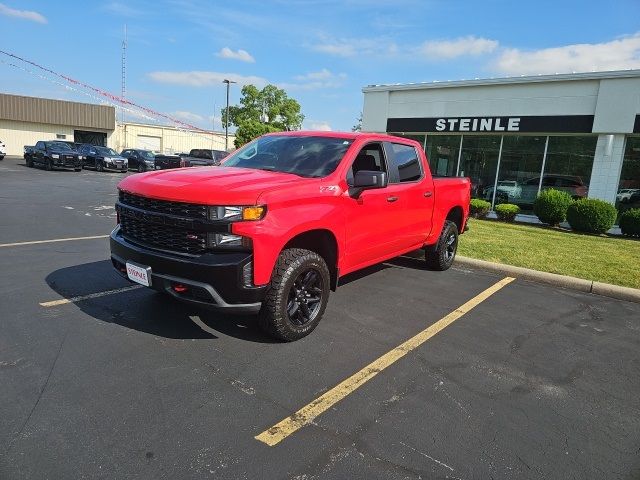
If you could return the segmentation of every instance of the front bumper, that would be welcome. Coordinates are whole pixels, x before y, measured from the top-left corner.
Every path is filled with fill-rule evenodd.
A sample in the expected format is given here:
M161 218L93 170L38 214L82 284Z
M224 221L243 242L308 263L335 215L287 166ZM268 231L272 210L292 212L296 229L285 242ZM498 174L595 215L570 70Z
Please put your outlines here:
M128 164L121 164L119 165L111 163L104 162L103 164L104 170L112 171L125 172L128 170Z
M73 158L62 158L62 155L61 158L52 158L51 163L52 167L59 168L68 168L77 169L81 168L82 164L81 160L77 157Z
M118 272L126 278L126 261L141 266L151 268L151 288L169 294L182 301L232 313L245 314L253 314L260 310L266 287L244 286L243 274L251 265L253 257L250 252L210 253L196 256L167 253L133 243L123 237L118 226L111 234L110 241L112 263ZM184 290L175 286L187 287Z

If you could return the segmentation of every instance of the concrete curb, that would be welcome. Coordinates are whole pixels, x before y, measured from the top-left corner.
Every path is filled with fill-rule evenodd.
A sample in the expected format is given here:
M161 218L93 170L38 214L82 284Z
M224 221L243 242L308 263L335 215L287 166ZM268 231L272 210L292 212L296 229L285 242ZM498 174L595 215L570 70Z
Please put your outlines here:
M632 288L609 284L567 276L533 270L525 268L459 256L456 256L456 264L496 272L516 277L579 291L637 303L640 303L640 290Z

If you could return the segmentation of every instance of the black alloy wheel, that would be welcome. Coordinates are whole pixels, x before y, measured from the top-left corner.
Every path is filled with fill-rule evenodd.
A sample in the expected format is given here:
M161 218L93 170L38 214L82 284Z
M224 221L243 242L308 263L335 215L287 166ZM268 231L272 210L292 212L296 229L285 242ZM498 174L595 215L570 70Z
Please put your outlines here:
M287 312L289 319L293 324L301 326L313 321L316 317L320 309L322 303L323 289L323 280L321 274L314 268L310 268L301 272L296 279L290 289L288 297L287 308Z
M449 269L453 263L456 254L458 243L458 229L455 223L447 220L444 225L439 239L436 244L425 249L425 259L428 267L434 270L443 271Z
M270 283L267 289L258 318L259 325L267 333L280 340L290 342L303 338L314 330L320 321L325 310L329 298L331 277L325 260L318 253L300 248L290 248L282 251L274 268Z

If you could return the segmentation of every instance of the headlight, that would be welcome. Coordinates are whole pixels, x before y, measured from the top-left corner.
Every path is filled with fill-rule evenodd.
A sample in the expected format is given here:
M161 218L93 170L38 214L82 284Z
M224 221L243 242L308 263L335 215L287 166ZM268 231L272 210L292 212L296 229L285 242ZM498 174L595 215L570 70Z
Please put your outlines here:
M84 158L84 156L83 155L79 155L78 158L79 160L83 160Z
M52 158L55 159L59 159L60 157L60 155L58 154L52 154Z
M241 221L250 221L259 220L263 218L266 212L266 206L219 206L215 207L209 207L209 219L214 220Z
M108 163L111 163L113 159L110 157L104 157L104 161Z
M209 233L207 237L207 246L215 248L231 248L252 249L252 241L250 238L232 234L222 233Z

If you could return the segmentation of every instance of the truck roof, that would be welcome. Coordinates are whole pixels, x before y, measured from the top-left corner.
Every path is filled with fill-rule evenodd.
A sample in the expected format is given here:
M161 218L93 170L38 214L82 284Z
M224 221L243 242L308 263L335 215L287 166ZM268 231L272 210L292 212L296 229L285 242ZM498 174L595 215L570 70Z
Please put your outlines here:
M331 138L341 138L354 140L357 138L361 137L392 138L401 138L404 140L409 140L407 139L382 133L366 132L350 132L328 131L284 131L282 132L274 132L266 134L265 136L313 136Z

